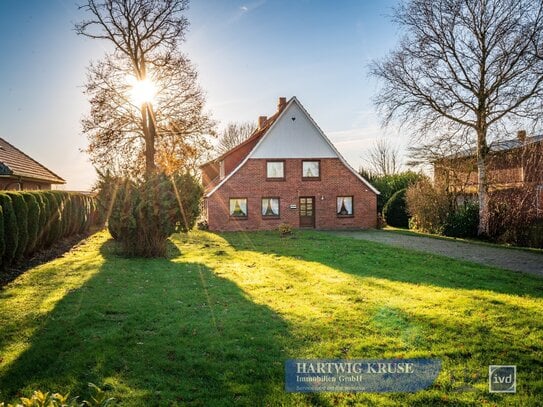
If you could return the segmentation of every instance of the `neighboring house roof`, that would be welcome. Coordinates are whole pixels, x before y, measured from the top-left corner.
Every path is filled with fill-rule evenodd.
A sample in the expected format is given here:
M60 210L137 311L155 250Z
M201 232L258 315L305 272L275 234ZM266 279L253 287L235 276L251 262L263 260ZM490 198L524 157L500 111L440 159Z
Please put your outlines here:
M513 150L536 143L543 142L543 134L539 135L528 137L523 141L517 137L513 139L497 141L490 143L489 147L491 153L495 153L508 151ZM474 147L457 152L459 153L454 154L441 158L434 160L437 162L443 159L465 158L476 155L476 148Z
M66 181L9 143L0 137L0 176L7 176L18 177L37 180L55 184L64 184Z
M374 187L363 177L351 167L312 118L296 97L292 97L283 108L270 118L264 127L258 130L248 139L242 145L245 145L257 139L259 140L237 166L237 167L216 184L212 182L214 186L206 196L209 197L223 185L258 151L260 146L264 143L267 137L281 120L292 105L296 104L314 127L317 131L319 135L325 143L333 152L336 157L361 181L376 194L381 193ZM213 162L219 161L242 146L240 145L227 152ZM263 158L259 156L255 158ZM207 162L204 166L208 164Z

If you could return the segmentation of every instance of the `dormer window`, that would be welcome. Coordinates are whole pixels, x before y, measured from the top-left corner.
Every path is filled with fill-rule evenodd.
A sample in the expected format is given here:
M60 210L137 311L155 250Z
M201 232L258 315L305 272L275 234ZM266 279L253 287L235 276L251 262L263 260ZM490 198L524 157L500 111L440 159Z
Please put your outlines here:
M274 161L267 161L266 164L266 176L267 180L284 180L285 178L284 168L285 162L282 160L276 161L278 160Z
M221 181L225 176L225 171L224 160L221 160L219 163L219 174Z
M310 160L306 161L302 161L302 179L305 180L320 180L320 161L318 160L314 160L308 161Z

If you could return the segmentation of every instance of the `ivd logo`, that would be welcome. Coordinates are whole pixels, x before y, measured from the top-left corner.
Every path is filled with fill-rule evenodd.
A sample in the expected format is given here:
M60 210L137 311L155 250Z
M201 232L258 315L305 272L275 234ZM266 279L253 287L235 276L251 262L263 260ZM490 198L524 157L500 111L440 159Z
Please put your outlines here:
M492 393L516 393L516 366L512 365L489 365L489 391Z

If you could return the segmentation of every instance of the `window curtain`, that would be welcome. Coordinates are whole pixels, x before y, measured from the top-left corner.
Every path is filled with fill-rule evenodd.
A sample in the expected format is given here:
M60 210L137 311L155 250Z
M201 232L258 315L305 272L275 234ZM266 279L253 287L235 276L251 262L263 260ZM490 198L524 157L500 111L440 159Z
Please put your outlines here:
M279 216L279 199L274 198L270 199L268 198L264 198L266 199L262 199L262 215L265 216Z
M353 213L352 210L352 197L338 197L337 200L337 214L344 215L350 215Z

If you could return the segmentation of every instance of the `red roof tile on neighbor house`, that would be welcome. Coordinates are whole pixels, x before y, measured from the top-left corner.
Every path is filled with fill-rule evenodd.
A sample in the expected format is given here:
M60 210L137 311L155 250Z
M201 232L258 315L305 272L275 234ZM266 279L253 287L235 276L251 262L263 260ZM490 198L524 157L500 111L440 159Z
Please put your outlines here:
M56 184L64 184L66 181L9 143L0 137L0 175L7 175L50 182Z

